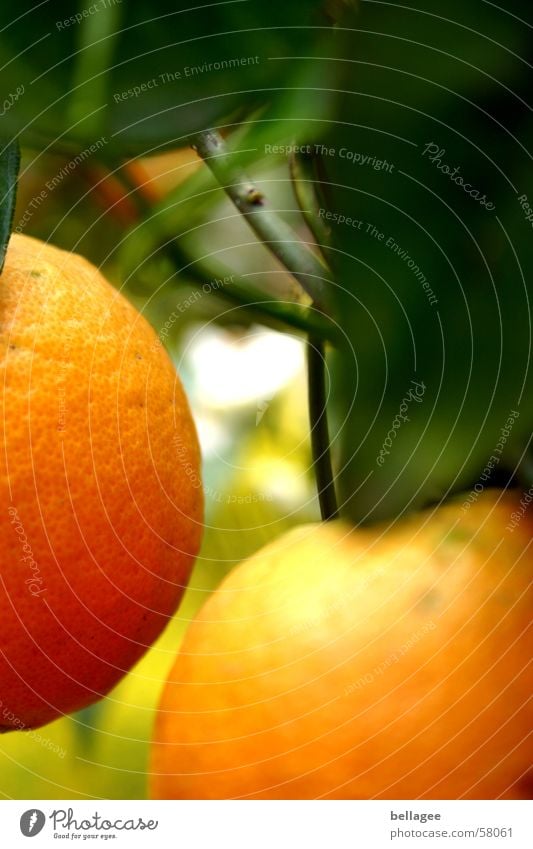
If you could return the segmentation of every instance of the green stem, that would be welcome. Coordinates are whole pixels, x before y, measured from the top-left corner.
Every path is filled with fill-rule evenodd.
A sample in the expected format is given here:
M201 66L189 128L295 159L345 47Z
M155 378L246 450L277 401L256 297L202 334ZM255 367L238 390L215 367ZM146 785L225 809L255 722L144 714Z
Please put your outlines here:
M335 343L339 338L334 324L320 313L312 308L296 303L284 302L268 296L258 289L254 290L251 286L228 270L213 269L195 262L193 266L188 261L182 262L182 267L187 264L187 274L191 273L198 282L204 282L218 278L232 276L233 280L225 286L213 290L213 294L229 302L243 307L250 316L261 322L267 317L287 328L307 334L313 334L322 339ZM170 256L175 250L173 245L168 245Z
M249 318L262 323L268 318L282 327L308 334L312 333L333 343L338 339L335 326L327 317L310 307L295 303L287 303L264 295L261 291L253 289L228 269L215 268L193 261L183 250L178 241L166 242L161 248L177 269L185 269L188 277L202 285L215 278L233 277L232 283L212 290L213 294L230 303L242 307ZM149 216L153 207L144 195L140 186L136 184L124 167L117 177L133 198L144 217Z
M232 163L224 142L218 133L210 130L195 135L192 145L208 166L219 183L257 235L312 298L314 307L324 313L327 300L326 283L331 281L330 273L308 246L267 204L264 194L240 171ZM308 340L308 398L312 453L321 515L324 521L335 519L339 514L336 497L331 459L327 412L325 348L323 339L310 332Z
M294 193L303 217L319 248L322 253L324 248L330 244L331 230L320 215L320 207L315 189L316 182L313 171L314 159L313 155L294 153L289 158L289 166Z
M213 294L228 302L242 307L250 318L262 323L267 319L296 331L314 335L334 343L338 340L338 335L334 324L325 316L313 308L296 303L288 303L266 296L259 290L254 290L245 282L228 269L216 268L197 262L193 262L182 248L179 242L165 242L161 249L178 269L186 269L187 276L202 285L212 279L233 276L232 282L223 287L213 290ZM120 182L128 191L144 217L150 216L153 207L143 193L142 187L137 184L126 169L122 168L116 175Z
M334 341L335 335L325 315L314 315L313 309L324 312L323 305L326 300L324 284L329 278L329 272L310 249L278 215L267 207L265 197L246 176L231 169L228 164L228 156L224 143L219 135L210 131L195 136L193 145L209 167L215 177L258 236L313 299L313 307L304 309L295 303L290 319L286 305L250 293L248 287L233 283L216 293L250 309L257 309L275 319L290 324L308 333L308 392L312 453L322 520L327 521L339 517L331 461L327 411L325 355L324 339ZM178 267L183 267L183 255L178 245L172 242L165 245L165 250ZM139 189L137 196L144 213L148 213L148 206ZM204 276L201 269L186 263L194 275ZM124 175L130 184L129 175Z
M327 417L326 370L325 347L323 341L311 335L308 340L307 352L308 368L308 396L312 452L321 516L324 521L329 521L338 518L339 514L336 497L331 459L329 431Z

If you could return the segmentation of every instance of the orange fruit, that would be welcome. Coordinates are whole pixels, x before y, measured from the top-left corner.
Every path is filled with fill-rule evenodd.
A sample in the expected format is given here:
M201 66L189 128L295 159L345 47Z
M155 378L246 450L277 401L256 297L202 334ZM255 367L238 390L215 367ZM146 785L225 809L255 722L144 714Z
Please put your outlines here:
M466 513L455 503L399 521L395 525L356 530L341 522L296 528L237 567L209 599L189 629L163 693L156 722L151 762L151 794L153 798L360 799L521 798L531 794L530 751L525 741L533 718L527 705L531 682L525 674L532 648L527 632L532 602L526 598L531 579L533 515L525 516L512 533L506 529L518 497L487 490Z
M178 604L199 546L203 506L196 432L182 386L168 357L146 320L84 259L24 236L12 235L0 284L1 418L0 485L0 650L0 728L33 728L103 697L159 635Z
M171 150L162 153L131 160L126 164L125 168L130 178L136 185L141 187L141 192L154 203L156 203L201 168L202 162L197 153L189 147Z

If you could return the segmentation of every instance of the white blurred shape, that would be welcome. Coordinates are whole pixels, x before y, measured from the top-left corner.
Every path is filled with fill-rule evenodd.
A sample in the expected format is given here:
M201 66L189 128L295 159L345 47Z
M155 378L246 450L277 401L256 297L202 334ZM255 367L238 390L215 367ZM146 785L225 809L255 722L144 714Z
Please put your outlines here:
M259 458L255 463L251 479L258 491L267 491L270 499L282 504L288 509L292 509L308 501L311 496L309 481L298 465L284 459L273 456Z
M211 324L194 333L189 342L186 354L187 365L192 372L195 394L202 405L213 408L224 408L239 407L271 399L280 390L302 369L304 362L304 350L302 341L288 335L261 328L253 328L241 337Z
M218 456L229 450L231 446L231 436L223 421L214 417L208 412L207 413L198 411L195 415L195 421L203 457Z

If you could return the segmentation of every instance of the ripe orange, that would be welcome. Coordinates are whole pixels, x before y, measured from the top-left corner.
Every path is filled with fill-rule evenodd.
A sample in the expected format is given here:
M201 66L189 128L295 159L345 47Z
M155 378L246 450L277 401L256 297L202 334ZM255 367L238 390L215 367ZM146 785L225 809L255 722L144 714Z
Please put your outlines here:
M151 795L155 798L353 799L388 798L523 798L531 794L530 753L525 742L533 717L527 707L531 681L525 676L532 646L527 636L531 607L526 598L532 570L532 517L527 515L512 533L505 529L517 502L516 497L489 490L464 514L456 502L400 521L395 526L356 530L340 522L296 528L239 566L210 598L189 630L165 688L156 722L151 764Z
M86 260L24 236L13 235L0 281L1 421L0 482L0 728L34 727L99 699L119 680L159 634L177 607L200 543L202 508L197 437L185 395L170 361L147 322Z

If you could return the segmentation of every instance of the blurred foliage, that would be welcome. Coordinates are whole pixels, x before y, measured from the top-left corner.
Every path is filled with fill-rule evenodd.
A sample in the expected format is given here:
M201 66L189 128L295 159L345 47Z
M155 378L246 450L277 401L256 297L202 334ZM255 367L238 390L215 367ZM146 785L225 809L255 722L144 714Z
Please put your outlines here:
M105 138L105 156L138 154L184 143L188 135L213 124L231 123L247 118L254 110L263 109L262 121L278 121L283 116L294 123L306 119L310 102L305 89L313 90L315 67L311 62L291 62L288 75L286 59L299 50L307 56L327 41L333 20L323 3L316 0L272 0L268 3L231 0L180 10L172 0L128 3L111 0L89 4L58 0L53 3L22 3L17 17L5 3L0 12L0 64L6 66L4 86L7 93L22 85L25 91L4 117L3 132L10 136L21 133L23 144L42 148L50 146L69 149ZM318 103L315 95L312 104L316 114ZM341 4L334 14L344 13Z
M531 318L533 238L517 196L531 192L531 131L530 82L531 39L527 28L505 11L483 3L429 2L421 13L364 3L346 70L341 113L352 120L335 123L327 140L328 151L323 157L325 206L333 213L358 219L355 228L332 218L330 257L339 286L334 292L334 311L350 342L332 358L342 502L355 521L391 517L474 485L495 450L511 411L520 411L494 470L512 472L531 436L533 417L533 375L531 367ZM408 418L390 437L380 465L378 458L413 379L426 385L422 402L409 403ZM455 173L480 193L477 200L451 179ZM491 209L479 201L485 195Z

